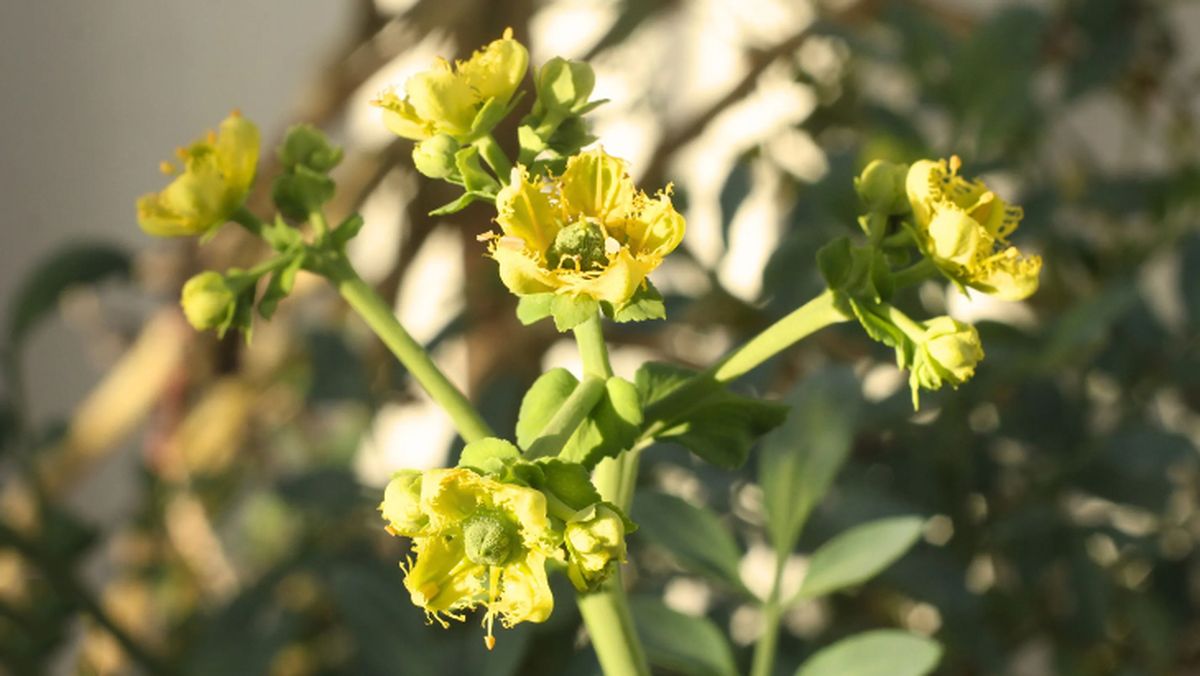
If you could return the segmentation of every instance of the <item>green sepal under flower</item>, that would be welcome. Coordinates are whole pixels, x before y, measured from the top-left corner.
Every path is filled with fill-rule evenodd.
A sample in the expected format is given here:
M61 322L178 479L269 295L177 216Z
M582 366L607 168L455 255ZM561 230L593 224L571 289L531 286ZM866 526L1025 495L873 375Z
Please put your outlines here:
M176 176L161 192L144 195L137 201L137 215L140 226L147 234L164 237L206 235L227 222L236 209L242 205L255 177L259 152L259 132L256 126L235 111L221 123L216 133L210 132L204 138L176 151L183 169L164 161L160 167L166 175Z
M955 156L947 160L920 160L912 165L906 176L906 190L912 211L914 234L919 247L941 272L962 287L969 287L1006 300L1022 300L1036 291L1042 262L1040 256L1023 254L1006 239L1018 226L1023 214L1021 207L1009 205L979 180L968 181L957 173L962 162Z
M467 60L452 64L439 58L432 68L411 77L405 84L403 98L394 90L385 91L372 103L383 110L383 120L389 130L401 137L419 141L440 134L446 134L463 143L487 134L503 117L528 68L528 52L522 44L512 38L512 30L507 28L501 39L495 40L476 52Z
M596 149L573 156L560 176L549 178L531 175L523 166L515 167L509 184L495 197L501 233L489 233L491 256L498 262L501 280L517 296L552 294L574 301L583 300L591 303L589 317L603 303L609 304L616 313L625 308L643 288L647 275L682 241L686 222L671 204L670 187L651 198L634 186L623 161ZM559 324L560 331L570 327Z

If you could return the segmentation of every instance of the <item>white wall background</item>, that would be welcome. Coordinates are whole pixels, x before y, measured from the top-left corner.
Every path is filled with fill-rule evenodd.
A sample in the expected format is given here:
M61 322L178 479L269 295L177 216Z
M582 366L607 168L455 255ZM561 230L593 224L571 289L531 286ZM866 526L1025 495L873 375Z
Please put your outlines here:
M67 241L81 238L109 240L134 249L148 244L134 218L134 199L164 183L157 163L219 122L235 106L262 125L265 139L272 139L287 122L287 111L348 29L354 3L330 0L4 0L0 6L0 317L5 313L15 286L36 262ZM101 371L82 355L81 339L53 320L36 333L26 363L34 415L39 419L67 413Z

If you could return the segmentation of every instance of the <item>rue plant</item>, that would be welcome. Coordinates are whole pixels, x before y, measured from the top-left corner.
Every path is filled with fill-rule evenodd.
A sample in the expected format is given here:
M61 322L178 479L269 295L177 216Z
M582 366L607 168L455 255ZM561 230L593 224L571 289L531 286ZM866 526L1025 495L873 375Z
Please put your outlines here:
M544 320L575 335L583 365L582 378L557 368L542 375L523 397L514 440L500 439L351 266L344 249L364 224L357 214L330 225L323 210L337 189L329 175L343 154L312 126L290 129L278 153L282 169L270 188L276 212L263 218L243 206L258 168L258 130L235 112L216 132L178 152L183 167L164 166L175 178L164 190L138 200L138 221L149 235L208 237L231 220L269 243L273 255L249 270L203 271L184 285L181 302L188 321L199 330L240 330L249 340L255 312L268 320L303 269L327 278L449 416L466 443L457 468L397 472L385 489L380 509L387 532L412 540L411 556L399 566L413 603L442 626L481 608L487 647L495 645L494 620L506 625L547 620L555 607L548 576L561 570L574 586L592 644L607 675L650 673L621 578L627 535L637 527L628 517L640 451L655 441L676 441L717 467L734 468L744 463L754 441L785 421L788 407L735 394L726 385L822 327L845 321L858 321L870 337L894 349L897 366L908 371L914 406L920 392L970 380L985 354L975 327L947 316L911 318L891 302L898 289L941 277L963 290L1011 300L1025 298L1037 288L1041 259L1020 253L1009 241L1023 214L981 183L962 178L959 158L901 164L873 161L854 182L864 207L861 238L842 237L821 248L816 263L827 289L701 372L648 362L628 381L610 368L602 323L661 320L667 313L650 275L685 238L685 220L673 203L670 185L651 195L634 185L625 162L594 145L585 116L601 102L591 99L596 76L587 64L555 57L529 76L529 52L508 32L461 63L442 61L375 99L387 129L414 143L413 164L422 175L460 187L462 195L432 213L450 215L479 200L494 205L496 229L478 233L480 252L494 258L501 281L519 299L517 315L525 325ZM921 520L901 519L848 531L817 552L798 598L812 598L866 579L912 546ZM780 554L772 591L761 602L766 623L754 655L753 674L772 674L780 614L792 600L781 596L782 566L812 505L790 504L786 495L773 511L793 514L775 542ZM529 92L533 100L517 123L511 158L493 135ZM881 551L866 567L833 565L838 552L866 541ZM902 648L905 638L879 632L859 636L864 650ZM929 657L915 673L933 668L938 656ZM819 653L812 662L834 660L836 653Z

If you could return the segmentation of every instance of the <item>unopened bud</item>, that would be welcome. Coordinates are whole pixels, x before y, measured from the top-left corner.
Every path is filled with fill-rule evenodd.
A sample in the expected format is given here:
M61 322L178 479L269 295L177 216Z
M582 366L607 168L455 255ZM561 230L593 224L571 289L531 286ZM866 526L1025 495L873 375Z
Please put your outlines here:
M205 271L194 276L184 284L181 295L181 304L188 322L199 331L217 328L227 321L236 308L236 295L222 275L214 271Z

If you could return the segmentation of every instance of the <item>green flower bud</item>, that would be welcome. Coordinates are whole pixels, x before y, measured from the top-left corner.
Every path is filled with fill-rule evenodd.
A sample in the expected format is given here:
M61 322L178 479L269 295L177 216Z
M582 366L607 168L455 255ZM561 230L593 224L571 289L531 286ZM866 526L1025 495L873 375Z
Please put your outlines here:
M578 110L587 104L595 83L595 75L590 65L584 62L566 60L560 57L555 57L544 64L538 72L536 86L539 100L546 109L561 114L568 114Z
M983 359L984 354L979 336L974 326L960 322L943 315L926 322L926 333L916 350L910 376L910 385L913 391L914 407L917 403L919 389L936 390L946 383L956 387L973 377L976 365Z
M429 178L436 179L443 179L454 177L458 172L454 155L460 150L460 144L452 137L446 134L437 134L417 144L413 150L413 161L418 171Z
M184 284L181 295L181 305L188 321L196 330L206 330L218 328L230 318L236 307L236 294L229 286L224 276L214 271L205 271L194 276Z
M907 213L909 207L905 184L909 166L880 160L873 160L854 181L856 192L870 211L888 215Z
M415 470L401 470L393 475L385 490L384 497L379 509L391 532L398 535L414 536L422 531L428 523L428 518L421 509L420 500L422 485L422 472Z
M617 564L625 560L626 552L625 535L626 531L624 518L615 508L603 503L597 503L579 512L567 522L564 532L564 542L568 551L568 576L578 590L593 589L608 577Z

